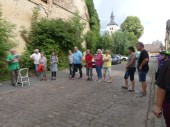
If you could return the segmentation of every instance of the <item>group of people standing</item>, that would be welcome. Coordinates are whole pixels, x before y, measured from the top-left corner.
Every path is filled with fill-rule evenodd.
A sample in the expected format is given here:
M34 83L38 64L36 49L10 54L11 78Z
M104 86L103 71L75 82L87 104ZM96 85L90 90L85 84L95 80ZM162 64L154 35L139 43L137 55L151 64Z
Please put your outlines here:
M98 49L97 52L98 53L94 55L92 54L91 53L89 49L87 49L86 52L86 54L84 58L85 62L86 72L87 77L87 81L92 81L93 79L93 68L96 68L97 78L95 81L97 82L101 82L102 80L102 76L104 79L104 81L110 83L112 82L111 71L111 60L112 62L111 56L109 50L106 50L106 54L102 54L102 50ZM80 79L81 79L83 75L82 73L83 61L83 55L81 51L80 52L76 46L74 49L74 53L73 55L71 51L69 51L69 55L68 57L69 61L70 79L73 80L75 79L75 75L78 70L80 74L79 80ZM102 67L103 69L103 77L102 75ZM108 76L108 80L106 80L107 78L107 74Z
M77 48L79 47L74 47L74 54L70 49L68 52L69 72L69 76L71 80L75 80L76 71L80 73L79 80L83 77L82 69L83 65L83 61L84 59L85 61L86 73L87 77L87 81L93 81L93 68L96 68L97 78L95 81L99 83L102 81L110 83L112 82L112 70L111 72L112 59L109 50L105 50L105 54L102 54L102 50L98 49L96 54L92 55L89 49L86 50L86 54L83 60L83 55L83 53ZM170 71L170 52L168 51L162 51L159 56L158 59L158 75L156 83L158 86L156 98L156 102L155 106L153 110L154 114L158 117L160 117L163 110L163 115L164 115L167 126L168 127L170 127ZM142 84L142 91L140 94L141 97L146 96L147 92L147 85L146 80L147 74L149 70L149 57L148 53L144 48L144 44L140 42L136 45L137 50L141 52L137 63L137 60L135 52L135 48L132 46L128 48L129 54L129 56L127 64L125 68L125 73L124 77L125 81L125 86L122 86L122 88L131 92L134 92L135 84L135 79L134 77L137 67L139 76L139 80ZM40 77L41 82L42 80L46 81L46 79L47 59L42 51L40 54L38 49L35 49L33 54L29 57L34 61L36 76ZM18 77L19 67L20 56L15 54L17 53L12 49L7 57L6 62L8 63L10 72L11 81L11 85L14 86L16 85L17 77ZM51 80L56 80L56 74L58 70L57 63L58 65L58 57L55 50L54 52L53 50L50 60L51 76ZM128 80L129 76L132 84L132 88L130 90L129 87ZM103 68L103 72L102 74L102 70Z
M125 80L125 86L122 86L122 89L125 89L129 91L130 92L134 92L135 85L135 81L134 77L136 70L136 66L138 70L139 79L139 83L140 81L142 85L142 90L139 94L140 97L142 97L146 96L147 92L147 85L146 80L147 74L149 70L149 56L148 52L144 49L144 44L140 42L138 43L137 43L136 47L139 52L140 50L140 54L139 58L136 58L135 49L135 48L131 46L131 47L128 48L129 54L130 54L128 60L127 64L125 68L126 69L124 78ZM128 83L128 79L130 76L130 80L132 84L131 86L133 87L130 89L129 90Z
M37 77L40 77L40 80L43 81L43 80L45 81L47 80L46 76L47 64L47 59L44 54L44 52L39 53L39 50L37 49L35 49L33 54L29 57L34 61L35 68L35 72ZM58 58L56 52L57 51L53 51L51 56L50 59L51 76L51 80L56 80L56 74L58 70L57 64L58 62Z

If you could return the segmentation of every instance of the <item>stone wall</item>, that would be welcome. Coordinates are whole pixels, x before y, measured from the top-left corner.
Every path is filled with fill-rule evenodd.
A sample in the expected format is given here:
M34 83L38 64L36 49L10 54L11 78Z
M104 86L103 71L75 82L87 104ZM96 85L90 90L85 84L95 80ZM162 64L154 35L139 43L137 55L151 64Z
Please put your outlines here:
M73 13L77 11L79 12L81 17L82 17L82 21L86 23L86 28L84 32L85 33L89 30L88 17L88 12L87 7L84 0L0 0L0 3L2 7L3 17L9 21L15 24L16 24L16 31L18 43L17 51L18 53L22 53L24 51L25 43L21 36L20 35L21 26L26 26L24 27L29 28L32 14L32 9L37 6L40 6L41 10L41 16L42 16L50 18L61 18L65 20L69 19L71 17L75 15ZM82 42L83 46L85 47L85 42Z

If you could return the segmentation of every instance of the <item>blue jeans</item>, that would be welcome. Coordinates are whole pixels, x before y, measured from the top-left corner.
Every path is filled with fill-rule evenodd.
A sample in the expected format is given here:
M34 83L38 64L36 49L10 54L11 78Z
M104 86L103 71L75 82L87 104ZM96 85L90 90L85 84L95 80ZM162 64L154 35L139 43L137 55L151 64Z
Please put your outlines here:
M102 77L102 66L96 66L96 70L98 78L99 79L103 78Z
M38 68L39 64L35 64L35 73L37 77L39 77Z

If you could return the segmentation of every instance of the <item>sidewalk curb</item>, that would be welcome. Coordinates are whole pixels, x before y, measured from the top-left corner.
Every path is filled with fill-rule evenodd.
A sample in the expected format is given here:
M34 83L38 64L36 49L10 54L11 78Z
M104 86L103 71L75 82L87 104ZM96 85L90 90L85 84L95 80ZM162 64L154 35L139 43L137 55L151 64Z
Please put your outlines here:
M150 89L149 98L149 103L147 112L146 127L154 127L154 119L155 121L154 117L153 112L152 114L153 106L153 105L155 101L155 82L154 84L155 80L155 75L156 69L155 71L156 66L155 64L151 73L151 79L150 86L149 91Z
M153 105L155 100L155 88L154 84L155 86L154 81L155 81L154 78L154 72L152 72L151 76L152 74L152 79L150 84L150 88L148 89L150 89L149 100L149 104L147 114L146 127L154 127L154 118L152 112Z

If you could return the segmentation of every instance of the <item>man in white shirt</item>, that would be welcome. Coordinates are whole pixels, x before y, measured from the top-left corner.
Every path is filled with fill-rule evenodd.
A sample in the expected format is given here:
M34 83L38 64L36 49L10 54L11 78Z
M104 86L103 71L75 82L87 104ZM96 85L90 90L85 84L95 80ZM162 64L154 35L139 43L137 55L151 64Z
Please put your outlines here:
M37 77L39 77L38 71L39 61L41 57L41 54L40 54L38 49L35 49L34 52L30 57L34 62L35 68L35 72Z

